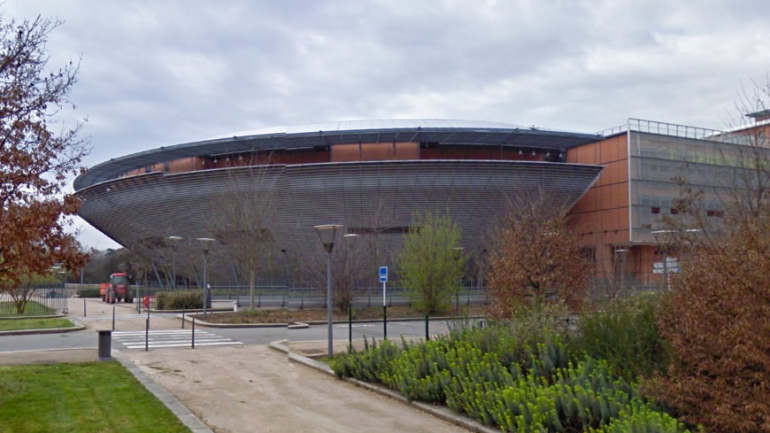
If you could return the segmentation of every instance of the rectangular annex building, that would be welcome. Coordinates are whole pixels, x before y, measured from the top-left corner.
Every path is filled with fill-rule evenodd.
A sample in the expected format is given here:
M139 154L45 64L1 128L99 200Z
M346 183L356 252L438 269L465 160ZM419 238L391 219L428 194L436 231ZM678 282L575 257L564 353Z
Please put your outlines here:
M604 168L597 181L570 211L571 220L580 234L587 251L594 262L596 278L607 278L624 286L648 286L661 283L660 267L666 254L671 254L659 246L666 242L665 217L679 214L676 204L685 185L704 192L706 218L724 218L724 191L736 187L736 178L741 171L749 169L742 155L749 146L765 147L770 127L770 113L753 113L755 124L724 131L636 119L631 119L622 127L602 132L602 140L568 149L567 161L573 163L602 165ZM657 275L653 271L657 264Z

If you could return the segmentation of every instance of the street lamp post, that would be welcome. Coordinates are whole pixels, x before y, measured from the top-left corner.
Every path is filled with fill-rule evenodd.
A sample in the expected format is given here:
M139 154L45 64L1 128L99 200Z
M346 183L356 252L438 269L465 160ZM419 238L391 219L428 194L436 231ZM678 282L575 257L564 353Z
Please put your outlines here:
M208 289L207 272L207 257L211 244L216 240L212 238L207 238L196 238L201 243L203 252L203 315L205 320L207 316L207 304L208 298L207 293Z
M184 239L182 238L184 237L171 235L167 238L175 243L172 248L172 279L173 277L172 289L176 289L177 280L177 276L175 268L175 261L176 243Z
M333 352L332 310L332 299L331 292L332 282L331 259L331 254L334 246L337 233L342 227L342 225L336 224L328 224L324 225L318 225L314 227L327 253L327 298L326 302L327 310L328 352L328 357L332 358Z

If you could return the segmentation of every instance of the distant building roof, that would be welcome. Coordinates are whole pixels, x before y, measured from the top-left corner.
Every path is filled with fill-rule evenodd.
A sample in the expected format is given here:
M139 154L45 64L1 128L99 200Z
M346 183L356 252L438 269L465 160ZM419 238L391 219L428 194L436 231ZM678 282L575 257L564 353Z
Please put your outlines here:
M770 119L770 109L766 109L764 110L763 110L747 114L746 113L746 117L748 117L752 118L757 121L760 121Z

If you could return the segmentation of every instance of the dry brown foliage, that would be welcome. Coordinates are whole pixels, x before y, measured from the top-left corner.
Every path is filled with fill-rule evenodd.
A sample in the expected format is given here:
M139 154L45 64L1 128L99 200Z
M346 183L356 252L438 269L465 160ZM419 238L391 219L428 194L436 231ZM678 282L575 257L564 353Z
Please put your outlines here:
M653 391L656 396L678 410L683 420L696 424L702 424L710 431L733 431L737 432L770 431L770 289L770 227L747 226L718 243L702 243L682 263L682 273L674 282L674 289L663 304L659 322L662 333L671 345L678 360L669 367L667 377L660 378Z
M57 26L57 22L40 18L25 22L5 21L0 16L0 222L0 290L14 290L24 278L45 274L57 263L70 270L82 268L88 258L88 253L82 251L75 238L64 230L69 221L67 217L76 214L79 202L75 197L63 193L68 177L80 171L80 163L87 150L84 142L77 139L80 124L69 130L58 123L54 116L67 104L67 97L76 80L77 66L72 63L49 73L46 43L50 31Z
M493 233L493 242L489 257L489 291L494 300L490 309L492 315L499 318L509 318L519 305L526 302L541 303L551 301L565 302L571 309L579 309L584 298L586 285L591 267L583 254L577 234L570 229L564 210L550 202L546 194L539 192L529 194L521 194L511 201L509 210Z
M648 392L675 409L683 421L701 425L712 432L770 432L770 150L762 135L750 130L739 134L740 144L723 156L724 166L729 166L720 188L703 191L685 184L679 206L683 211L681 217L668 223L677 235L673 243L679 255L682 271L673 281L673 289L663 304L659 321L661 332L670 344L675 358L666 375L649 384ZM724 208L724 218L708 218L703 204L716 198ZM746 112L755 111L763 107L750 107Z

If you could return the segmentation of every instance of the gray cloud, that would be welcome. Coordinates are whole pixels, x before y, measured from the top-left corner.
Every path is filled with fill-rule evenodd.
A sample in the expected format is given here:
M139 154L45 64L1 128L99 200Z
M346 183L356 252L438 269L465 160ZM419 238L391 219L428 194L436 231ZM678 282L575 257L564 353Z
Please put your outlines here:
M763 79L770 64L770 29L766 24L770 2L759 0L669 2L664 0L628 1L413 1L401 0L359 1L155 1L107 2L96 0L5 0L5 18L31 18L38 14L57 17L66 22L52 34L49 46L53 65L82 57L80 80L72 97L79 109L68 118L89 117L84 133L91 135L94 148L87 165L141 150L265 126L363 118L453 118L489 120L591 132L622 124L629 116L709 127L721 127L742 83Z

